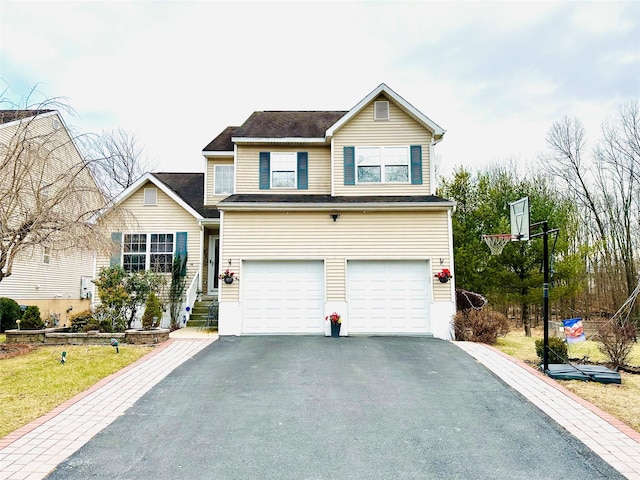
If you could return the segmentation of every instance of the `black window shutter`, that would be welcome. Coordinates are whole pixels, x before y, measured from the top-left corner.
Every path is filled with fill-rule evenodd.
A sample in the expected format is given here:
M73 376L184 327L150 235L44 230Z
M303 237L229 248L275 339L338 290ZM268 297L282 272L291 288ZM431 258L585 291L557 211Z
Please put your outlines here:
M308 152L297 152L297 188L303 190L308 190Z
M188 232L177 232L176 235L175 254L180 263L180 276L186 276L187 258L187 238Z
M260 152L259 157L259 189L270 189L270 152Z
M410 148L410 158L411 180L411 184L418 185L422 184L422 145L412 145Z
M122 241L122 232L111 232L111 239L114 245L113 248L112 253L110 257L110 267L120 266L122 262L121 263Z
M344 164L344 185L355 185L355 147L350 146L346 146L343 148Z

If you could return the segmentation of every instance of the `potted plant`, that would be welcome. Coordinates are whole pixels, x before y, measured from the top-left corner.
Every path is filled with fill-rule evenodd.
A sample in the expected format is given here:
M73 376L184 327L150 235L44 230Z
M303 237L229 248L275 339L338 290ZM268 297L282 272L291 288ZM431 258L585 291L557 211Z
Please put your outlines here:
M331 337L339 337L341 325L341 316L337 312L333 312L333 313L325 317L325 320L330 322L331 328Z
M227 268L224 272L219 275L219 278L223 280L226 284L232 284L234 280L240 278L234 275L236 274L228 269Z
M434 276L442 283L447 283L452 276L452 275L449 269L445 268L444 268Z

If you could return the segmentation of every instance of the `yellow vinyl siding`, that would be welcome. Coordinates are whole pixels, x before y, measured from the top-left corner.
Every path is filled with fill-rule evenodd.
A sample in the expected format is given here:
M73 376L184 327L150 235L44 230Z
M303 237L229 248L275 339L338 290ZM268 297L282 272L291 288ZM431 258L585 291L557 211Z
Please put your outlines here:
M358 114L337 131L333 139L335 187L334 191L336 196L389 195L430 195L430 162L429 154L432 136L430 132L403 111L391 101L389 101L390 119L374 121L373 116L374 103L373 101ZM344 168L343 147L348 146L360 147L369 146L409 146L412 145L422 145L422 177L423 181L422 185L402 184L358 184L350 186L344 186ZM377 99L386 100L382 95Z
M224 266L231 259L233 268L238 269L241 260L254 259L322 259L326 261L327 291L327 301L344 301L346 297L345 286L345 265L347 259L432 259L432 268L446 268L450 263L448 256L447 212L343 212L335 223L329 216L329 212L291 212L287 213L269 212L226 212L224 216L224 230L222 258ZM222 287L222 301L238 301L238 284ZM451 301L450 291L434 284L434 301ZM444 261L443 266L438 262L441 257Z
M237 145L236 179L236 193L241 194L293 193L306 194L320 194L327 195L331 193L331 181L330 146L292 146L270 145L255 146ZM304 190L279 188L267 190L259 190L259 153L264 151L273 152L308 152L308 189Z
M187 288L188 288L202 261L200 247L200 230L197 220L177 203L159 188L157 192L157 205L143 205L144 188L156 188L153 183L147 182L122 203L122 208L126 210L129 218L126 227L123 227L123 233L166 233L187 232ZM97 261L97 271L104 267L110 267L110 256L100 255ZM174 235L174 253L176 239Z
M232 157L228 158L217 158L209 158L207 161L207 169L204 205L214 205L219 201L227 197L228 195L214 195L215 177L215 165L234 165L234 161Z

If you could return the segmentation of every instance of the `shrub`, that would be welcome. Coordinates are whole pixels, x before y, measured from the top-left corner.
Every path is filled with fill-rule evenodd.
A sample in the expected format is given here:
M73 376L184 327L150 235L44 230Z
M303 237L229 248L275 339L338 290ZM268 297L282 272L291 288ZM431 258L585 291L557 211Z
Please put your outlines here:
M598 334L599 350L608 357L610 366L616 368L626 363L629 354L636 340L637 329L635 324L629 321L610 321L602 325L598 330Z
M548 340L548 364L559 364L568 363L568 347L566 342L562 339L558 337L550 337ZM542 363L544 359L544 339L537 339L535 342L536 353Z
M158 298L154 292L150 292L147 298L146 305L144 313L142 317L142 324L144 329L149 329L158 325L154 325L154 316L157 322L161 321L162 315L162 309Z
M0 298L0 334L6 330L17 328L16 320L20 319L22 312L18 303L12 299L4 297Z
M76 333L85 331L86 326L90 323L93 318L93 314L89 310L85 310L76 314L74 314L69 317L70 325L70 332Z
M44 322L40 315L40 310L38 306L27 306L27 307L21 319L20 329L27 330L36 330L44 328Z
M471 341L491 344L495 344L498 336L503 336L507 334L510 329L507 317L503 314L494 311L469 309L467 310L458 311L454 318L454 327L456 340Z

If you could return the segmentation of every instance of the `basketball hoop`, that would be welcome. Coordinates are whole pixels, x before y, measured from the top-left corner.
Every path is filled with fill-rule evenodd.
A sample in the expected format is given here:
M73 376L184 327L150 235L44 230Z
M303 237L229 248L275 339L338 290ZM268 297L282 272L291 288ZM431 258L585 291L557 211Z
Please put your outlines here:
M488 246L490 250L492 255L498 255L502 253L504 247L512 238L512 234L494 234L490 235L483 235L482 237L485 242Z

